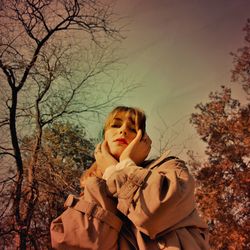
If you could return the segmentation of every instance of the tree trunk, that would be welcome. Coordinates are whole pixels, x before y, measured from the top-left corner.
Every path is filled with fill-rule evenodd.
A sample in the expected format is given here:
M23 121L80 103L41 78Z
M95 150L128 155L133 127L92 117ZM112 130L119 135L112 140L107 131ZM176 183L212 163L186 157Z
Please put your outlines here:
M20 245L19 243L20 250L26 250L27 239L28 233L26 227L25 229L21 229L19 233Z

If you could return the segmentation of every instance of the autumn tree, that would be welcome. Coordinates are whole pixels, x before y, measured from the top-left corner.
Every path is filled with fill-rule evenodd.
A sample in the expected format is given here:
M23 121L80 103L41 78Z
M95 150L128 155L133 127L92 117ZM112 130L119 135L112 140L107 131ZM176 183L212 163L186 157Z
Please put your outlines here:
M250 19L248 19L246 25L243 30L244 30L246 34L245 37L245 43L246 43L244 47L238 49L237 53L231 53L233 57L233 61L234 67L232 70L232 81L241 84L242 87L246 94L248 100L249 100L250 92Z
M108 85L105 79L112 83L111 75L117 61L111 43L121 39L120 30L114 25L115 17L112 11L112 5L109 1L75 0L2 0L0 10L0 96L0 149L1 171L0 189L1 193L1 209L0 218L6 218L5 223L10 227L1 227L0 236L0 243L2 247L11 242L14 249L39 248L37 241L38 234L34 234L33 230L39 223L33 220L41 194L40 190L41 184L40 177L37 173L41 170L41 154L43 147L43 134L45 129L54 122L69 119L76 121L86 119L87 114L100 112L126 93L127 89L121 89L117 90L113 84ZM29 136L33 139L26 143Z
M48 249L50 246L50 240L49 229L51 220L59 215L63 211L65 199L69 193L78 195L81 193L79 182L80 177L86 168L87 168L92 164L93 160L94 141L86 138L86 133L84 129L76 125L69 123L56 122L45 129L43 134L42 141L41 150L39 151L36 169L36 178L39 188L39 194L33 216L32 220L31 231L29 241L32 241L34 245L38 246L42 249ZM21 149L30 148L30 143L32 146L34 138L32 135L22 140ZM25 150L26 154L23 156L24 164L28 163L32 154Z
M199 209L208 222L210 231L211 238L210 242L213 249L236 249L241 250L250 248L249 233L249 216L250 212L249 207L249 183L250 177L249 166L250 144L250 104L247 100L249 100L250 78L250 21L248 20L245 30L247 34L245 41L247 45L234 54L234 67L232 71L232 80L241 84L246 95L246 103L232 97L231 89L223 85L220 91L212 92L209 96L209 101L204 104L201 103L196 106L197 112L192 114L191 118L191 122L195 127L200 137L206 144L206 149L207 161L201 162L195 158L191 153L191 165L198 184L196 193Z

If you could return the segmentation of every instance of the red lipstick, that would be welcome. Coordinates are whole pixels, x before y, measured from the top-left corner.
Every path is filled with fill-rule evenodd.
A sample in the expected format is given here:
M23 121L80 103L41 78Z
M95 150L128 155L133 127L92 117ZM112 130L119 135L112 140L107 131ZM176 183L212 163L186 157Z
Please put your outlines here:
M126 139L124 138L119 138L114 141L116 142L120 142L120 143L128 145L128 143Z

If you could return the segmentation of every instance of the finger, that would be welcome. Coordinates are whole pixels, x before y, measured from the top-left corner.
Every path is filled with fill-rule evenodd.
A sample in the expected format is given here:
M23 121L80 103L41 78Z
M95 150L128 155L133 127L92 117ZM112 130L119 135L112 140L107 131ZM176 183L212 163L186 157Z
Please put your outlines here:
M147 134L145 133L141 140L143 142L149 144L147 143L151 143L151 140Z
M134 144L138 142L142 139L142 131L140 130L138 130L136 135L134 139L129 143L129 145L132 144Z
M136 136L133 140L132 142L136 142L135 143L139 142L142 138L142 131L143 130L139 129Z
M133 139L129 145L130 147L140 142L142 138L142 131L139 129L137 133L135 138Z
M101 144L100 143L98 144L97 145L95 149L95 154L101 152Z
M149 137L149 143L151 146L152 142L152 141Z
M147 135L146 141L150 146L152 143L152 142L151 138Z
M98 167L96 171L97 176L102 176L104 174L102 172Z
M101 152L109 152L109 149L107 141L106 140L102 142L104 143L101 144Z

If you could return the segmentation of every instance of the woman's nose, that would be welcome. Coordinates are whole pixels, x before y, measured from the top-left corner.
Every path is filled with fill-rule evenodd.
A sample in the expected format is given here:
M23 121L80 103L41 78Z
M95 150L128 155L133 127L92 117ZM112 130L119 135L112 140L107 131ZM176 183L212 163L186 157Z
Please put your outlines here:
M123 127L120 127L120 129L119 133L122 134L126 135L127 133L127 128L125 126L121 126Z

